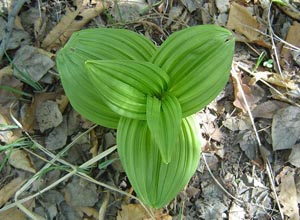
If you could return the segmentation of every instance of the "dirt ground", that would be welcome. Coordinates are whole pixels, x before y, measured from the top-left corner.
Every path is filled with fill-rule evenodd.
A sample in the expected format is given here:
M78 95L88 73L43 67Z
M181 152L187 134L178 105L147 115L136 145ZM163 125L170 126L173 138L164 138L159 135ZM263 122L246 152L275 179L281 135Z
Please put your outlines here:
M196 172L184 190L166 208L150 211L157 220L201 220L286 219L299 220L300 186L300 91L299 87L300 71L300 0L248 0L160 0L113 1L83 0L58 1L54 0L30 1L0 1L0 58L1 62L0 79L0 220L141 220L152 219L146 209L130 196L135 194L125 174L115 149L117 131L95 125L74 111L65 94L61 84L55 61L56 54L74 32L87 28L100 27L128 29L144 35L158 46L172 33L190 26L205 24L213 24L227 28L234 33L237 41L230 79L222 93L196 116L202 131L202 157Z

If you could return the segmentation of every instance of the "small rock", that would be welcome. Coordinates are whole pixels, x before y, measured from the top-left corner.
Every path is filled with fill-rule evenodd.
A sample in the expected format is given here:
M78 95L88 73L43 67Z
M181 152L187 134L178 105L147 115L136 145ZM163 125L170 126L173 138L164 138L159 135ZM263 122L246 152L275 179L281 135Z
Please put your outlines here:
M168 26L181 15L183 10L183 6L175 6L171 8L169 12L169 15L168 15L170 19L167 20L167 26Z
M220 26L226 26L226 24L228 19L228 15L224 13L220 13L222 14L219 14L216 20L216 24Z
M51 58L44 54L40 53L41 52L37 48L30 46L22 46L17 52L13 61L15 65L18 68L14 68L14 74L16 75L20 75L20 71L29 75L30 78L35 82L39 81L48 71L50 69L55 65L54 61Z
M50 150L56 150L61 148L66 144L67 140L67 124L66 120L62 120L64 121L58 126L53 129L46 138L45 142L46 144L46 148Z
M121 173L125 171L124 170L123 167L119 158L119 156L117 152L115 152L108 158L114 161L113 162L112 164L111 164L114 169L115 170Z
M38 109L37 107L36 118L37 122L39 126L40 131L43 132L48 129L51 128L56 127L63 121L63 117L58 107L58 105L56 102L49 100L40 105Z
M23 30L13 28L11 36L9 39L6 47L8 50L15 49L23 45L27 45L30 43L31 39L29 33ZM5 32L6 24L7 22L1 17L0 18L0 41L2 41ZM1 4L0 6L1 8Z
M300 134L300 107L290 106L289 107L281 109L277 111L273 118L272 125L272 136L273 150L276 150L291 149L294 144L299 140Z
M68 114L68 118L67 122L68 126L67 125L68 129L68 134L69 136L73 134L79 130L80 126L80 116L76 111L72 109L72 111Z
M62 202L59 207L58 215L56 217L57 220L82 220L82 218L77 211L73 207L69 206L66 202Z
M8 41L7 49L15 49L21 46L27 45L30 44L31 40L30 40L31 38L28 32L24 31L25 30L13 29L11 37Z
M66 186L67 190L66 199L71 206L79 207L82 206L94 206L95 204L98 200L98 196L97 189L96 185L79 178L73 178L72 182L71 182Z
M294 145L292 148L292 150L289 157L288 161L293 165L299 168L300 168L300 144L296 144L298 145ZM299 202L300 204L300 201Z
M229 219L232 220L239 220L246 219L245 216L246 218L246 213L244 209L235 203L234 202L230 208L229 213Z
M229 10L230 6L229 0L216 0L216 6L218 9L220 13L225 13Z
M118 3L114 5L112 12L113 17L118 21L127 22L135 20L139 18L141 13L143 13L143 10L147 9L148 5L143 1L119 1Z
M186 8L187 8L189 12L193 12L194 11L201 7L202 3L203 5L203 0L199 1L200 0L181 0L181 1Z
M109 133L107 133L104 135L104 139L105 147L108 148L113 146L116 145L116 137L114 136L113 135L110 131Z
M293 51L291 52L293 59L297 64L299 67L300 65L300 51L294 50L296 51Z

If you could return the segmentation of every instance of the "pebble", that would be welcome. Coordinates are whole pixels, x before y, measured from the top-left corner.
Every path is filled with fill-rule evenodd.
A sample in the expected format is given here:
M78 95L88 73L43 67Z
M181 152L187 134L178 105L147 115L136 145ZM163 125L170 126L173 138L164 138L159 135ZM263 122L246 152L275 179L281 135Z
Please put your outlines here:
M216 6L218 9L220 13L224 13L228 12L228 11L230 7L230 5L229 0L216 0Z

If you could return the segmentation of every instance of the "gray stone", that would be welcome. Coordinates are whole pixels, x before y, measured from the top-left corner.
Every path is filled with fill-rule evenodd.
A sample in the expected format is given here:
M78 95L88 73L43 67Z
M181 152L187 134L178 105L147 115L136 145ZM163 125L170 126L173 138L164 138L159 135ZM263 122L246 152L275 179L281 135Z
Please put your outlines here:
M230 5L229 0L216 0L216 6L218 9L220 13L224 13L228 12L228 11L230 7Z
M58 107L58 105L56 102L49 100L47 101L42 103L38 108L36 114L36 119L39 126L40 131L43 132L48 129L51 128L57 127L63 120L63 117Z

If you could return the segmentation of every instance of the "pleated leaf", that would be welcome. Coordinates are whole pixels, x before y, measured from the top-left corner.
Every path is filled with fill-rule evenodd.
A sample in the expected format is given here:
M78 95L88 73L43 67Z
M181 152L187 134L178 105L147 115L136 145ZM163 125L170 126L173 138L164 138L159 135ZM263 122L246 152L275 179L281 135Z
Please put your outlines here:
M148 62L112 60L96 60L92 61L87 61L85 65L90 79L91 85L98 93L102 98L102 99L113 111L122 116L142 120L146 120L146 109L147 95L155 96L159 96L166 90L169 79L168 75L158 67Z
M181 105L183 118L197 112L204 107L216 97L224 87L228 80L234 51L234 39L230 31L220 27L212 25L203 25L188 28L174 33L163 43L161 47L153 57L152 62L164 70L170 76L169 91L177 97Z
M181 107L176 97L171 94L165 94L160 101L157 97L149 96L147 98L147 120L148 126L155 141L160 151L163 162L167 164L171 162L171 157L175 148L175 145L178 140L178 135L180 131L181 125Z
M119 122L117 138L118 146L118 151L121 161L129 179L138 196L145 204L155 208L159 208L166 205L182 190L194 173L197 167L200 157L201 150L199 125L197 126L192 116L182 120L178 141L174 146L174 151L172 156L172 160L169 164L165 164L162 160L161 155L148 127L146 121L136 120L122 117Z
M111 110L97 93L91 84L87 76L84 66L85 61L94 59L103 60L117 59L128 60L135 60L148 61L157 49L153 44L153 43L143 36L128 30L114 29L101 28L97 29L90 29L81 31L74 33L64 48L59 51L56 58L57 66L63 87L70 102L74 109L88 119L105 127L116 128L119 120L120 116Z

